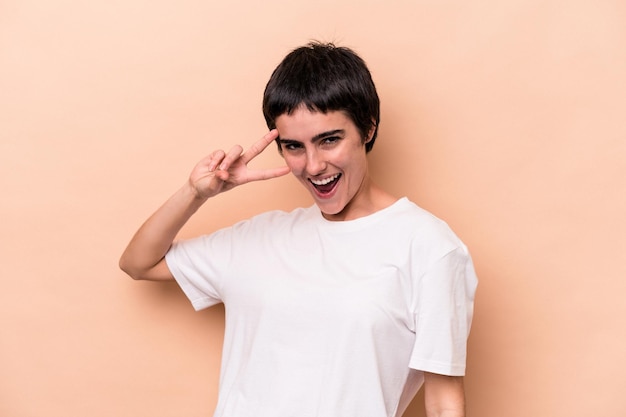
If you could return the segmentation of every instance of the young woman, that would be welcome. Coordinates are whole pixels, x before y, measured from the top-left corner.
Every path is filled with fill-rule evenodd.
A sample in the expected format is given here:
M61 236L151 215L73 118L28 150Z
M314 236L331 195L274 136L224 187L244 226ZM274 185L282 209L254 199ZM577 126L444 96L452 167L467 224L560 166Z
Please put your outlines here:
M270 131L245 152L237 145L228 152L217 150L196 164L187 182L142 225L120 259L120 267L135 279L176 280L197 310L223 302L227 315L218 405L214 417L399 417L423 383L428 416L464 416L463 375L477 279L466 247L444 223L405 198L396 198L371 181L366 156L376 141L379 122L379 100L367 66L352 50L328 44L312 43L292 51L274 71L264 93L263 110ZM174 242L178 231L200 206L218 194L248 182L276 178L291 172L310 193L316 204L290 212L272 211L196 239ZM287 166L265 170L248 170L247 164L275 141Z

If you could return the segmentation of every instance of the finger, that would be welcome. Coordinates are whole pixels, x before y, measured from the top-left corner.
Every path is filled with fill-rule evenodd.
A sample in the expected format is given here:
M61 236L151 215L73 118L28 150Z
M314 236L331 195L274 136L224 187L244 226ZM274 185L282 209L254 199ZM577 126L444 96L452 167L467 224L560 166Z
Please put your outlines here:
M241 146L235 144L231 149L225 156L221 162L219 166L219 170L228 170L233 162L240 158L243 150Z
M248 172L248 180L251 181L267 180L283 176L290 172L290 168L287 166L280 167L267 169L253 170Z
M268 145L274 141L278 136L278 132L275 128L264 135L261 139L256 142L247 150L241 155L242 161L246 164L266 149Z
M226 156L225 155L224 151L220 150L216 150L207 157L206 160L208 160L207 164L207 168L209 172L211 172L215 171L224 158Z

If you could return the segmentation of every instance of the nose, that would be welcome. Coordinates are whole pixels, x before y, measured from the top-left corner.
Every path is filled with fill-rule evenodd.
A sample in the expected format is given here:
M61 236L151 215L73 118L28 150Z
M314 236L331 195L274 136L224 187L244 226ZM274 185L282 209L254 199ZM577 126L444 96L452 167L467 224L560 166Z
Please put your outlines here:
M322 153L318 152L318 150L314 149L312 150L308 150L306 156L306 169L307 173L311 176L316 176L322 174L326 170L327 164L324 158Z

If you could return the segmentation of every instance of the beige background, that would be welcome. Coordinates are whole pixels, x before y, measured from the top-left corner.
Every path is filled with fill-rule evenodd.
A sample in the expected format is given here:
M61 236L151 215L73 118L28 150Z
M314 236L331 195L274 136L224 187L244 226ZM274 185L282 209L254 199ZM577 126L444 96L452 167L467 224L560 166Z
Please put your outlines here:
M182 184L195 161L213 149L239 143L247 146L266 131L260 109L261 93L272 69L290 49L314 38L353 47L368 61L382 100L382 126L370 161L378 181L398 195L405 195L447 221L471 248L481 281L469 349L467 385L468 415L481 417L626 416L626 252L626 4L622 0L394 1L253 1L161 0L89 1L0 0L0 276L0 415L9 417L106 416L197 417L210 415L215 400L224 311L218 307L196 314L175 285L132 282L117 269L118 256L140 222ZM269 208L287 209L311 202L292 178L288 177L238 188L202 209L182 233L187 236L208 231ZM260 167L282 163L273 148L256 161ZM422 397L417 397L406 416L423 416Z

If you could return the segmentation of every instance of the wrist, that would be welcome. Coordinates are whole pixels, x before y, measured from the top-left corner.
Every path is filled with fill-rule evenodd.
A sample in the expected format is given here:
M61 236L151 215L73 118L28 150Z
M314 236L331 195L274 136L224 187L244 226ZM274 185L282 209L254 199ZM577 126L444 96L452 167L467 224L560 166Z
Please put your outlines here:
M191 203L196 203L203 204L209 197L202 194L200 192L190 181L187 181L179 191L184 197L187 200Z
M186 207L188 212L193 213L201 207L206 201L208 197L200 195L196 188L187 183L181 187L176 194L176 198L180 204Z

